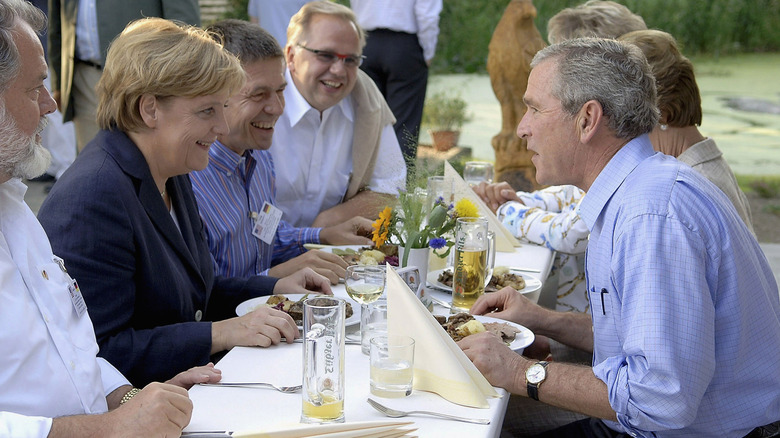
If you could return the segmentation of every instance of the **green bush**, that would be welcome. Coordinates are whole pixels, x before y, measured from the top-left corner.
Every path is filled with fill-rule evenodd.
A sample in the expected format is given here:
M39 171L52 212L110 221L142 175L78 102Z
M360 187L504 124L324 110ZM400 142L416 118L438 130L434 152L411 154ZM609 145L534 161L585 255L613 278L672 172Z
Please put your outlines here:
M467 111L467 103L458 95L449 93L442 91L438 91L426 97L424 105L422 120L422 124L434 130L449 131L456 131L461 129L463 124L471 120L471 116Z

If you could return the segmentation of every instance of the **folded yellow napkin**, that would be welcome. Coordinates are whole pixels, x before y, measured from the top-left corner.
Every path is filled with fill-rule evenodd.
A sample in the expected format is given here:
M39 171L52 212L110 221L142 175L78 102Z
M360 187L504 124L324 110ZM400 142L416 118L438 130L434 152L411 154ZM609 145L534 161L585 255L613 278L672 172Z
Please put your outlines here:
M511 233L508 229L501 224L497 217L449 163L445 161L445 170L444 174L445 180L451 181L454 195L456 200L466 198L473 202L477 206L480 216L487 218L489 225L489 229L495 233L496 251L503 252L514 252L516 247L520 246L519 242Z
M388 420L382 421L369 421L326 424L299 424L262 431L238 431L232 432L231 436L235 438L295 438L316 437L339 438L368 438L391 437L405 437L417 429L400 429L414 423Z
M408 336L415 339L414 368L414 389L437 393L447 400L462 405L479 408L489 408L487 397L499 397L498 393L451 338L417 297L395 271L392 267L388 265L385 291L388 303L388 334Z

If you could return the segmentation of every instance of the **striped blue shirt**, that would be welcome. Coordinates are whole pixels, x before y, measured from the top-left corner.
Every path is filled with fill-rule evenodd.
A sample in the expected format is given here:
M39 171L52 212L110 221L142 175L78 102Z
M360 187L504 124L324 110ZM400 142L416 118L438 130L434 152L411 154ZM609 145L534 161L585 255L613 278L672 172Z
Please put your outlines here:
M280 221L272 246L263 242L252 234L254 222L253 216L260 212L265 202L274 205L276 193L274 166L271 154L264 150L248 150L240 156L217 141L211 146L209 163L206 169L190 174L201 217L205 226L209 248L215 259L218 274L231 277L247 277L261 274L266 275L271 266L288 260L305 252L304 243L319 243L320 228L297 228L284 221Z
M593 373L607 385L610 405L616 411L618 422L606 422L611 428L642 437L742 437L755 427L780 420L780 300L776 282L760 247L723 192L685 164L654 151L646 135L629 142L607 164L584 197L579 212L591 230L586 259L587 284L594 332Z

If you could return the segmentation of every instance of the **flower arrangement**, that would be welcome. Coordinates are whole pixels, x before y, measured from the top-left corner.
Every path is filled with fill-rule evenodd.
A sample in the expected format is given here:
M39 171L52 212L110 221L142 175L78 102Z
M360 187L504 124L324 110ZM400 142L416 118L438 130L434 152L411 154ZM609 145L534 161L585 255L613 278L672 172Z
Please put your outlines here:
M455 204L449 204L441 197L435 200L427 216L425 210L426 197L418 191L412 192L403 192L399 195L397 207L393 208L388 206L379 214L379 218L373 223L372 239L378 248L389 242L404 248L404 259L401 266L405 266L411 249L432 247L436 256L443 258L448 256L454 243L450 238L458 217L473 217L478 216L478 209L470 200L463 198Z

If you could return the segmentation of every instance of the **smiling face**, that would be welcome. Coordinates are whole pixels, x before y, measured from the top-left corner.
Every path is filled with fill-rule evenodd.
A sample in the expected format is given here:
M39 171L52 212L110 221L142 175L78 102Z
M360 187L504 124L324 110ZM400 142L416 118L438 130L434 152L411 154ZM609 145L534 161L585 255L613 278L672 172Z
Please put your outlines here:
M271 146L274 126L284 109L284 97L283 92L287 84L284 74L284 62L282 58L269 58L251 62L243 66L246 73L247 81L244 87L235 95L230 98L225 112L229 126L229 133L218 138L227 147L240 155L247 149L256 149L267 150Z
M169 97L161 99L151 98L149 110L154 118L152 124L153 133L150 139L151 148L146 148L153 155L146 158L150 166L158 169L156 173L165 178L203 169L208 165L208 151L212 143L221 135L227 134L228 128L225 116L225 105L228 99L227 92L191 98L183 97Z
M2 94L2 118L0 125L0 184L13 177L22 177L29 178L37 176L44 172L48 166L50 155L41 145L41 132L46 124L45 116L56 109L56 105L49 92L43 84L48 72L41 44L30 26L23 22L18 21L14 31L14 41L20 56L20 68L15 78Z
M542 62L531 71L524 100L528 108L517 128L517 136L527 139L527 149L535 153L531 159L536 168L536 178L539 184L576 184L581 171L578 167L577 147L579 142L574 118L565 113L559 99L551 94L557 71L557 60L548 60Z
M293 44L289 44L286 49L288 67L296 87L310 105L321 112L335 105L351 93L357 80L358 66L347 67L341 60L331 63L319 61L317 55ZM325 51L341 54L359 56L361 51L358 33L351 22L334 16L320 14L313 17L299 44L314 50Z

